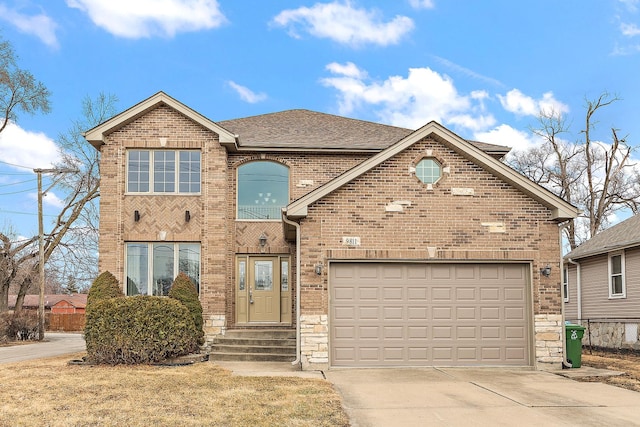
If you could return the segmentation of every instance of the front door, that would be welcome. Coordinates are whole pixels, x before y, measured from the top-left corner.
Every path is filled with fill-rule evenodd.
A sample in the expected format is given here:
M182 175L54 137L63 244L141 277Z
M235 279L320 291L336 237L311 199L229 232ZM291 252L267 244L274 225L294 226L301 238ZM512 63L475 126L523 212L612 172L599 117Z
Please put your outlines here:
M280 322L280 278L278 261L278 257L259 257L257 258L250 258L249 269L249 321L258 322Z
M277 322L283 324L291 324L291 289L289 285L289 255L238 255L236 259L236 322L240 324L253 323L270 323Z

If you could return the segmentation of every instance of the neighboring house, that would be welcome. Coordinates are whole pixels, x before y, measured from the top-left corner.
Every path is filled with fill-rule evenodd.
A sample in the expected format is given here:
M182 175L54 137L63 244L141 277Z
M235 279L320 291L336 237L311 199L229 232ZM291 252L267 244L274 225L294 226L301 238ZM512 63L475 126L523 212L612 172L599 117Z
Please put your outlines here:
M108 270L121 280L126 295L165 295L178 271L185 271L197 285L203 307L206 332L209 338L237 329L280 328L298 330L300 363L307 370L334 366L396 366L507 365L544 367L562 363L563 327L558 224L576 217L578 210L498 161L509 149L465 140L434 121L415 131L305 110L293 110L233 120L215 122L160 92L88 131L84 137L101 152L100 271ZM540 271L551 266L548 277Z
M46 313L61 314L65 314L84 313L86 308L87 294L52 294L44 296L44 308ZM39 295L25 295L23 305L23 309L28 310L38 310L40 298ZM15 306L17 295L9 295L9 309L13 310Z
M638 329L640 322L640 215L636 215L597 234L565 256L564 276L563 283L565 290L565 318L589 327L582 344L613 348L631 348L640 349Z

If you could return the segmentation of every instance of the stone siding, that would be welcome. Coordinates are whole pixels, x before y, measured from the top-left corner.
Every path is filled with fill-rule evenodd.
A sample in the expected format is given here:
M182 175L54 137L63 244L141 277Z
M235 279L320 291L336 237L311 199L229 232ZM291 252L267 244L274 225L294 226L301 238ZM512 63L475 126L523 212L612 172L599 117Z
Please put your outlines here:
M615 350L623 349L636 350L640 350L640 320L630 321L620 322L588 321L577 322L586 328L582 341L583 348L591 346Z

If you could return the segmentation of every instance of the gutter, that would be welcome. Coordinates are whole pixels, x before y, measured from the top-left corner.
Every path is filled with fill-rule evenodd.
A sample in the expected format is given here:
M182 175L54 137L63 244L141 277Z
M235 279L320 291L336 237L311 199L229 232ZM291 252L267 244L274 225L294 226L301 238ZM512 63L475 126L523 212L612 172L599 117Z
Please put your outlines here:
M301 233L300 228L300 224L290 220L286 217L285 211L283 208L282 215L282 220L286 223L295 227L296 231L296 302L295 306L296 315L295 313L296 325L296 359L290 363L294 366L301 364L301 345L300 322L300 277L301 273L300 266L301 268L300 249L300 237Z

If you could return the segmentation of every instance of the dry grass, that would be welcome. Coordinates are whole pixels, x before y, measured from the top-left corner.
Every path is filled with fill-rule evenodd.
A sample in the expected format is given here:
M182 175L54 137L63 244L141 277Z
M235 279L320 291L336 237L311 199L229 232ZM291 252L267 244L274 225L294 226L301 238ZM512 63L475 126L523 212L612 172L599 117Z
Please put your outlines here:
M623 375L611 377L586 377L580 381L601 382L635 391L640 392L640 354L632 352L621 352L597 350L590 351L586 348L582 350L582 365L598 368L624 372Z
M133 366L87 366L67 365L68 361L80 355L72 355L58 358L0 365L0 426L261 426L349 426L348 419L342 408L339 397L328 381L286 377L232 377L230 372L208 362L178 367Z

